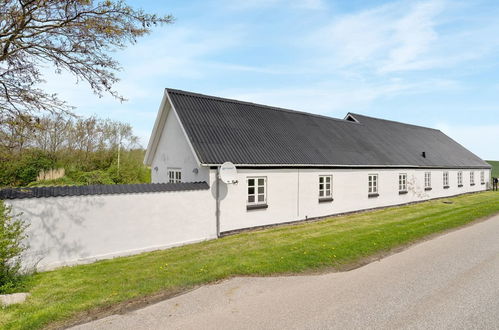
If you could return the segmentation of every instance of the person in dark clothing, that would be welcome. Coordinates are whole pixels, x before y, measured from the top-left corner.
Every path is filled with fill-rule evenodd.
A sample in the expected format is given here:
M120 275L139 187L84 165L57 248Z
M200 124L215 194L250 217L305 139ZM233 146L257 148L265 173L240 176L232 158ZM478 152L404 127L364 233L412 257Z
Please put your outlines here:
M493 180L493 191L497 191L498 190L499 180L499 179L495 177L491 180Z

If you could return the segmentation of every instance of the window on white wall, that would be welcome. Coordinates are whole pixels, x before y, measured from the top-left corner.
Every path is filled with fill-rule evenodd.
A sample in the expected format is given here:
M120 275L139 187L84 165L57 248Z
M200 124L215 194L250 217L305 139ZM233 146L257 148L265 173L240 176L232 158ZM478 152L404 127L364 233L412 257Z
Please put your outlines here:
M407 174L405 173L400 173L399 176L399 193L407 193Z
M449 172L443 172L443 187L445 188L449 188Z
M267 181L266 177L251 177L247 179L247 188L248 186L247 203L248 207L251 208L255 206L266 206L267 202L266 191L266 181Z
M369 197L375 197L379 196L378 191L378 175L376 174L369 174L368 177L368 193Z
M463 175L462 171L459 171L457 174L458 187L462 187L463 185Z
M319 201L331 201L332 199L332 180L333 180L331 175L320 175L319 178Z
M475 173L472 171L470 173L470 185L475 185L474 176Z
M169 169L168 172L168 182L171 183L180 183L182 179L181 176L181 170L179 169Z
M482 185L485 184L485 175L484 171L481 171L480 174L480 181Z
M425 190L431 190L431 172L425 172L424 182L425 186Z

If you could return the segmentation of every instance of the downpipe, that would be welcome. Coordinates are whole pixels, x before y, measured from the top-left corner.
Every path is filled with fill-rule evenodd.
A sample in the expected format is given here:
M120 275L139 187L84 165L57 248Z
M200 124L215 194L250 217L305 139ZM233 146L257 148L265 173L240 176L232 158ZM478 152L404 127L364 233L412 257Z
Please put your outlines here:
M219 198L220 192L220 167L217 167L216 180L216 232L217 238L220 238L220 196Z

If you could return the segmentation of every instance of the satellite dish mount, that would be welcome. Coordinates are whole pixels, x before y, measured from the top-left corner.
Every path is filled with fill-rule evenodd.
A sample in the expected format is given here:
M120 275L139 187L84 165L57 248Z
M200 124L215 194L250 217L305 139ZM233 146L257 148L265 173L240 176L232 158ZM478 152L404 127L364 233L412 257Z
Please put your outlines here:
M225 162L220 166L219 173L219 174L221 181L227 184L236 184L238 183L237 176L237 170L235 166L232 162Z

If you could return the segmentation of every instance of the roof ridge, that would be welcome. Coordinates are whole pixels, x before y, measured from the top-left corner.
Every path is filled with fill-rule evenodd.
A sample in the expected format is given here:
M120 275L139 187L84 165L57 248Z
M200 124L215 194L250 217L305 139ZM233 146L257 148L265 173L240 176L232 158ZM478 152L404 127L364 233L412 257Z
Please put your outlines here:
M383 121L393 123L409 126L413 126L414 127L427 129L432 130L438 131L442 132L438 129L429 127L418 125L406 123L398 121L381 118L369 116L361 114L354 113L352 112L347 112L349 113L345 116L348 117L348 115L352 115L353 117L358 116L369 118L371 119Z
M204 94L198 93L182 90L170 88L166 88L167 91L170 92L182 94L190 96L194 96L203 98L208 99L216 100L224 102L240 104L245 104L255 106L272 110L277 111L281 111L290 113L295 114L309 116L338 121L345 123L352 124L358 124L360 123L349 121L344 119L338 118L302 111L267 105L247 101L243 101L234 99L226 98Z

